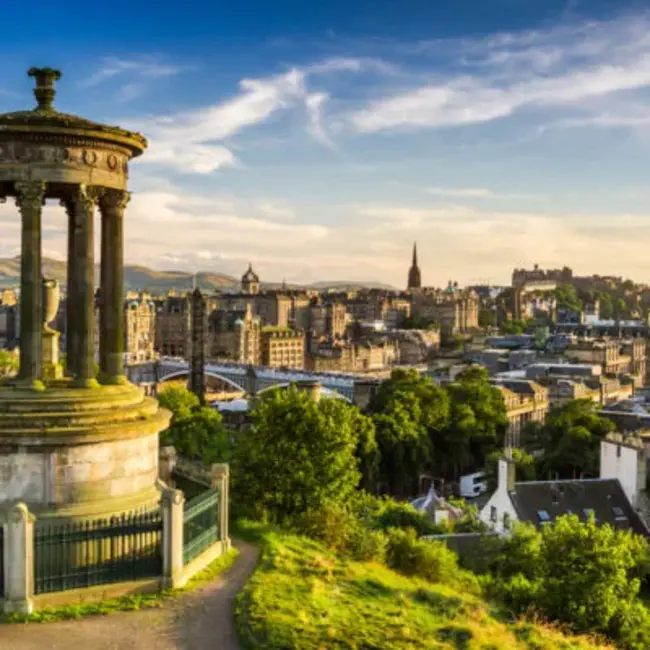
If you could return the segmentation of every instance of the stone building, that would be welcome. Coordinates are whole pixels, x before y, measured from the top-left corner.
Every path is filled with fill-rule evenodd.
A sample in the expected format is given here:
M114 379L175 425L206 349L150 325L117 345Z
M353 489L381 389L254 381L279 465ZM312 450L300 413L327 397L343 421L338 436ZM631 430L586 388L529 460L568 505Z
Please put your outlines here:
M242 311L226 310L220 309L213 311L208 317L208 357L212 360L223 360L237 363L259 365L261 361L261 323L259 317L253 315L250 304Z
M191 314L188 296L169 296L159 304L156 315L155 344L156 351L163 356L172 356L188 358L190 347L190 336Z
M519 446L521 430L530 422L544 423L550 407L549 392L547 388L533 381L519 380L502 380L495 384L501 393L504 399L512 442L514 446Z
M252 263L249 263L249 267L242 277L241 286L242 293L252 295L257 295L260 291L260 283L259 276L252 270Z
M348 322L345 304L338 302L325 302L320 298L312 298L310 302L310 306L309 329L313 336L319 337L324 336L328 336L336 338L342 337L345 332Z
M125 351L127 363L146 361L153 359L155 355L156 319L157 311L154 301L148 293L144 292L135 297L131 296L125 301L124 310L124 319Z
M477 293L470 289L463 290L458 287L458 283L454 283L450 281L446 289L424 288L413 296L413 314L425 320L439 324L443 339L451 337L457 334L463 334L478 329L479 298Z
M571 344L566 348L565 355L569 358L582 363L601 365L603 374L622 378L626 376L630 376L635 387L641 387L645 384L646 370L646 343L644 339L637 338L632 340L609 339L581 339Z
M389 329L401 327L411 315L412 311L411 297L405 294L376 289L372 289L348 295L345 301L346 307L351 319L360 322L382 322Z
M333 340L328 338L321 340L311 340L306 360L306 369L315 372L356 372L360 373L384 370L395 363L398 356L398 352L396 344L386 338L376 341L366 340L362 342L355 342L341 339Z
M268 367L283 367L299 369L303 369L305 365L305 332L285 328L268 326L261 329L261 365Z

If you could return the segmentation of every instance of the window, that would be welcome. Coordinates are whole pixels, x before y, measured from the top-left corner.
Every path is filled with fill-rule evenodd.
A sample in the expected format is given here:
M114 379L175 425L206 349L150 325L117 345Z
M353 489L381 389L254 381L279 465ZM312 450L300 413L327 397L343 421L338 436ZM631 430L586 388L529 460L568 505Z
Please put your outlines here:
M617 458L620 458L621 456L621 445L617 445L616 452Z
M623 509L618 506L613 506L612 508L612 512L616 520L627 520L627 517Z
M498 518L498 514L497 509L495 506L491 506L490 519L493 522L497 522Z
M546 523L550 522L550 517L547 511L545 510L538 510L537 513L538 519L540 523Z
M503 526L505 530L510 530L511 526L511 519L509 513L504 513L503 518Z

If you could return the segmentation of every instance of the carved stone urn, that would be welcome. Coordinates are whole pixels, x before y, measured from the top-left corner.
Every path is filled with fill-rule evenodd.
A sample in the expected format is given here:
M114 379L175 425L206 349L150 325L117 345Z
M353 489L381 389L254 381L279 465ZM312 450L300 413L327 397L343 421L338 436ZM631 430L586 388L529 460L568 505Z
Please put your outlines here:
M43 309L44 319L43 323L44 327L44 331L47 330L54 331L49 328L49 323L53 321L57 314L60 303L60 286L57 280L53 279L43 278Z
M60 286L57 280L53 279L43 278L42 285L43 331L43 379L60 379L62 375L62 369L60 364L59 343L60 333L47 325L56 318L60 302Z

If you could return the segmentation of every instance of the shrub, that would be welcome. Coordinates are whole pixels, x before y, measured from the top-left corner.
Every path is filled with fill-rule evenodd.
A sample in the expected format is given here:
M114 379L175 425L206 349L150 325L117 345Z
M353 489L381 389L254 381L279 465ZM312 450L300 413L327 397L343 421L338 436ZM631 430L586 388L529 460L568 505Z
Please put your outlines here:
M365 561L384 561L386 542L383 532L368 528L359 517L348 509L336 503L329 503L316 510L310 510L295 518L293 527L298 532L311 538L322 542L329 548L351 556L354 560Z
M388 566L406 575L417 575L431 582L457 583L461 577L456 554L441 542L419 540L414 529L403 530L394 528L387 532L386 562Z
M418 511L411 505L407 503L399 503L392 500L376 519L376 525L383 530L387 530L391 528L408 529L413 529L420 535L427 535L441 533L446 531L443 527L437 526L432 522L427 514Z

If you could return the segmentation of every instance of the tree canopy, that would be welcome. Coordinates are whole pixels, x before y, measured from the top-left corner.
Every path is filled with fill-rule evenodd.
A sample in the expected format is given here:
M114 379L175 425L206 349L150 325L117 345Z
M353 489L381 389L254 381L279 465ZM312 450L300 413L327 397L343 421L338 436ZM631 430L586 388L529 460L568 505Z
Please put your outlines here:
M371 405L380 455L379 468L379 479L388 486L392 495L410 495L416 486L419 475L429 470L432 457L433 441L436 432L440 432L446 427L449 417L449 399L447 393L430 379L413 370L393 370L390 378L380 386L377 394Z
M571 400L562 406L551 410L544 425L528 428L525 433L524 444L530 452L541 452L538 464L538 477L543 478L554 476L567 479L581 476L594 477L599 475L600 444L607 434L615 429L612 421L600 415L598 406L590 399Z
M200 406L197 396L185 388L177 386L169 386L160 392L158 396L160 404L171 411L173 415L170 427L161 434L161 445L173 445L179 454L189 459L199 460L207 464L218 462L224 462L229 459L231 447L230 436L223 424L221 415L213 408L206 406Z
M371 421L354 407L343 400L323 398L317 402L295 388L267 392L256 398L251 412L253 427L238 437L234 459L235 489L239 504L252 513L266 513L272 520L280 522L323 507L327 502L346 503L359 485L361 478L359 453L367 463L374 452L374 429Z

